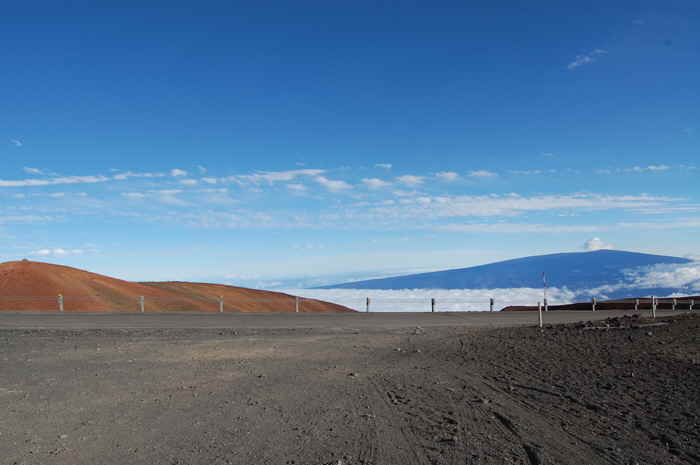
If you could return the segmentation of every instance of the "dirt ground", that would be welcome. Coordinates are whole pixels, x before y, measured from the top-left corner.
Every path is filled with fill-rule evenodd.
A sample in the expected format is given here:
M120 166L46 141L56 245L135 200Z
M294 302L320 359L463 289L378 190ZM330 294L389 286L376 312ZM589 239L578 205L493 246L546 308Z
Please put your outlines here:
M313 465L500 464L647 464L700 464L700 317L679 316L662 326L644 326L636 316L602 322L545 327L478 329L459 327L421 327L378 330L278 329L166 329L0 330L0 464L169 464Z

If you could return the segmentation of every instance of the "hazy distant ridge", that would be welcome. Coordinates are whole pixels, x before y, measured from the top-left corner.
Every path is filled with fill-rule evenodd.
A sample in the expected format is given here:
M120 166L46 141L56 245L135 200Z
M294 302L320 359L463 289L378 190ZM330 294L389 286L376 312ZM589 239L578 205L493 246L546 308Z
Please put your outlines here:
M590 252L562 253L521 258L472 267L345 283L320 287L319 289L484 289L511 288L542 288L542 272L546 273L548 285L551 287L586 290L623 283L630 279L629 270L664 264L682 264L692 262L685 258L611 250L601 250ZM637 287L638 292L665 294L673 293L675 289L662 287L641 289ZM629 292L623 287L608 294L619 298Z

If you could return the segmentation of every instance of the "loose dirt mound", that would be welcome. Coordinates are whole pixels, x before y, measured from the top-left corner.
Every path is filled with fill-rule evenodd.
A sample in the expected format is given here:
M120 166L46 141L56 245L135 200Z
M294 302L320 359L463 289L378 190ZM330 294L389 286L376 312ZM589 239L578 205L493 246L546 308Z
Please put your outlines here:
M58 294L64 296L64 311L140 311L139 300L143 295L146 312L182 311L219 312L219 297L224 298L224 311L255 312L295 312L295 297L287 294L213 284L176 282L154 283L140 283L130 282L70 267L31 261L0 262L0 310L58 310ZM309 299L300 299L300 312L342 312L351 310L335 304Z

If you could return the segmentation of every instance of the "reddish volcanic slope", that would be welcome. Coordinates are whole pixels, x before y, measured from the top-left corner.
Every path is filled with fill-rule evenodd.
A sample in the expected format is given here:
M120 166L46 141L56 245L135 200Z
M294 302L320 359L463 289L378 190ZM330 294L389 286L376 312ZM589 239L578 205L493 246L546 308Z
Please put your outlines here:
M139 298L143 295L146 312L187 311L214 312L219 311L219 297L224 298L224 311L255 312L295 312L295 297L281 293L214 284L178 282L158 282L140 283L130 282L70 267L26 260L0 263L0 310L58 310L58 294L63 295L65 311L119 311L132 312L139 311ZM335 304L311 299L300 299L300 312L347 312L352 310Z

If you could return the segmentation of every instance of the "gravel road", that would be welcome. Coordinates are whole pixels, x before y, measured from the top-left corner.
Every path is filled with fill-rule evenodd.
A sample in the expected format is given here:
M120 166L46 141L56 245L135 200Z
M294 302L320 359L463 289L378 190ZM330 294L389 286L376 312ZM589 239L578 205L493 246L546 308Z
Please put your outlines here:
M288 319L285 327L277 315L218 319L230 327L192 329L194 318L166 315L133 321L169 323L175 327L130 329L115 315L60 315L51 317L2 314L0 323L0 374L0 463L17 465L216 464L478 465L497 464L554 465L640 464L700 464L700 348L698 316L680 316L662 326L643 326L637 317L624 317L591 324L533 327L472 328L467 326L523 324L529 315L500 316L492 315L352 315L352 325L329 319ZM7 329L10 324L40 326L48 321L65 329ZM75 327L77 317L87 317L102 330ZM210 325L219 315L197 316Z

